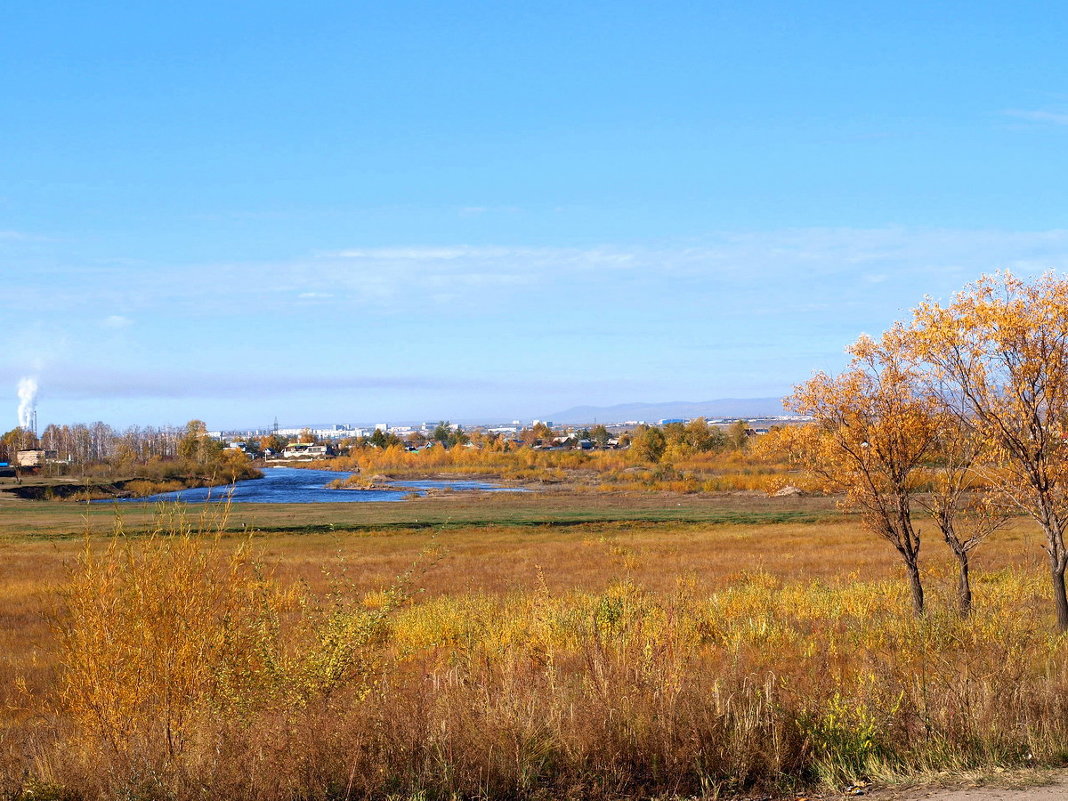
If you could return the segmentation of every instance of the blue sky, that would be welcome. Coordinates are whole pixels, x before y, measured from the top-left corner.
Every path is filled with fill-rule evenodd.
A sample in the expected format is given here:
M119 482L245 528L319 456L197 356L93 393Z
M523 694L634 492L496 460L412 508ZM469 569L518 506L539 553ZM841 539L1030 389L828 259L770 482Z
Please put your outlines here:
M0 356L0 386L9 386L10 426L15 425L17 379L38 379L40 422L179 423L198 416L214 427L321 422L534 417L573 405L779 395L817 369L837 369L844 346L863 331L877 333L926 295L946 296L986 271L1068 269L1068 62L1063 45L1068 8L1048 3L811 2L668 3L272 3L253 3L11 3L0 18L0 270L7 292L0 316L7 344Z

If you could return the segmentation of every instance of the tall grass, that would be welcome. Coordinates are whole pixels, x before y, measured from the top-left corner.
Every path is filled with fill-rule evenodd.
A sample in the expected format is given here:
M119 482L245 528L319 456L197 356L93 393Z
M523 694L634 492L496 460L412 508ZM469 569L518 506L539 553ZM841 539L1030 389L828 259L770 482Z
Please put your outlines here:
M494 594L477 591L447 593L428 598L404 590L405 580L374 591L356 588L339 566L314 590L305 582L285 580L264 567L253 540L235 546L216 537L222 520L192 521L172 513L151 537L89 542L65 579L54 628L55 669L35 693L10 694L0 744L6 787L12 795L161 799L226 798L608 798L788 791L919 771L1058 764L1068 757L1068 664L1065 639L1046 631L1044 581L1009 568L986 572L976 586L976 612L970 620L937 611L919 622L910 616L898 581L887 578L789 579L751 570L716 589L699 591L690 579L654 591L633 578L629 554L620 549L619 578L598 590L550 590L548 579L532 589Z
M282 725L337 694L355 703L370 691L383 641L384 625L400 594L388 591L372 609L338 588L324 596L313 596L298 585L282 587L252 559L251 543L222 548L218 533L225 528L225 511L189 521L180 507L165 508L158 527L147 539L127 539L120 527L103 548L88 539L63 588L54 627L60 667L57 694L43 705L62 726L63 735L51 745L61 750L37 753L44 777L92 798L131 793L148 797L181 797L215 770L215 758L232 737L254 738L263 715Z
M355 450L349 456L308 464L317 469L340 470L359 470L362 475L352 477L351 486L360 487L370 475L381 474L400 478L435 474L458 475L492 475L500 480L566 486L570 491L607 492L676 492L687 493L737 491L773 492L788 484L800 481L792 467L770 449L756 449L701 452L675 448L657 463L642 462L633 451L536 450L528 447L507 451L456 447L448 450L439 447L411 453L398 445L382 449L368 448Z

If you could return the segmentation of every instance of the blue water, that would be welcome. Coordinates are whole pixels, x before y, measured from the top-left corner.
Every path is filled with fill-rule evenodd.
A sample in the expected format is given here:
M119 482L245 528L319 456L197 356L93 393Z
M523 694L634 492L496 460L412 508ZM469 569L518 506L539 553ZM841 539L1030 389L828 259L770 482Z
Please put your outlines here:
M237 503L311 503L334 502L402 502L410 491L424 496L429 489L451 489L457 491L522 491L478 481L454 480L397 481L398 490L346 490L328 489L326 485L338 479L344 480L353 473L279 467L271 467L263 470L264 478L237 482L232 488L231 501ZM124 502L157 502L180 501L190 503L199 503L225 500L232 487L220 487L187 489L140 498L120 499Z

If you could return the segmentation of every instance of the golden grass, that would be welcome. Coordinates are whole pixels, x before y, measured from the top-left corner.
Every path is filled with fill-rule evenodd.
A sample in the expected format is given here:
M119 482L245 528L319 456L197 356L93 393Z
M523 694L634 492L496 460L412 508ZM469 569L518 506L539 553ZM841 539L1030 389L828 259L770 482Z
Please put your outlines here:
M312 463L307 466L327 470L359 470L362 475L351 478L349 486L362 487L368 476L379 474L402 478L428 475L491 476L499 480L548 485L566 485L569 491L603 492L666 492L691 493L733 491L754 491L773 492L800 479L796 471L772 448L761 448L700 452L682 446L670 448L657 463L644 462L635 451L536 450L528 447L509 450L454 448L448 450L439 447L411 452L398 445L385 448L354 449L349 456Z
M792 790L867 776L1059 764L1068 753L1068 664L1064 638L1053 635L1038 532L1021 520L977 552L975 615L966 622L951 614L955 579L948 551L931 541L924 554L933 615L913 621L893 552L847 519L802 524L710 525L703 523L603 522L571 526L486 526L216 538L223 519L187 520L172 515L153 537L48 542L7 539L0 548L0 792L90 798L472 798L639 797Z

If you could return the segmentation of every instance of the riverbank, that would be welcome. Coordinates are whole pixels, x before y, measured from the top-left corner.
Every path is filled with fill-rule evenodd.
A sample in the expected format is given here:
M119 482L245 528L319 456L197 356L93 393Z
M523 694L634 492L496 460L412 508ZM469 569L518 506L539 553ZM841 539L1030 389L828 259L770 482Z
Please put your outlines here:
M0 479L0 498L7 496L8 500L76 502L139 499L163 493L189 489L228 486L229 482L202 476L180 476L158 479L135 476L109 480L87 479L76 477L49 477L25 476L18 482L11 478ZM241 480L255 480L263 477L260 473Z
M464 494L515 491L495 484L461 479L410 481L395 485L388 481L381 481L378 485L363 487L361 492L348 492L335 488L337 473L289 467L268 467L257 481L240 481L220 487L204 487L184 488L143 497L145 501L156 503L179 502L193 504L226 502L233 505L290 503L307 504L334 503L403 502L429 495L451 496ZM129 503L132 498L115 498L117 503Z
M399 447L355 449L347 455L300 465L311 469L384 476L394 479L461 477L494 481L522 487L537 486L543 491L584 492L594 493L661 492L713 493L727 491L759 491L770 494L799 481L795 468L772 449L768 451L755 447L714 452L695 452L677 450L652 459L643 459L636 452L615 450L545 449L525 447L509 450L455 448L447 449L438 447L411 452Z

